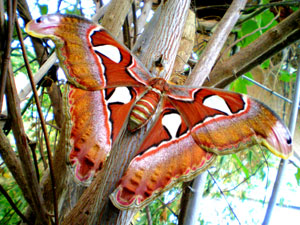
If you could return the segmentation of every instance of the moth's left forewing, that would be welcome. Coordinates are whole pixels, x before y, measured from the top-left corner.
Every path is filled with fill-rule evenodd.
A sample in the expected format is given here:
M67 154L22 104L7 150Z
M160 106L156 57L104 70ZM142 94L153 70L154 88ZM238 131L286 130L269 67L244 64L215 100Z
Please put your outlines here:
M88 37L93 55L96 57L98 66L103 72L106 87L131 86L140 86L147 85L147 81L151 79L151 76L143 66L138 59L134 57L128 49L122 44L117 41L101 26L97 26L89 30Z
M31 35L35 37L52 39L56 45L56 50L61 66L64 70L69 82L76 87L92 91L107 88L122 86L141 86L146 85L146 81L152 77L132 55L129 50L117 41L101 26L81 17L67 15L53 14L51 15L45 15L36 20L30 21L26 27L26 31Z
M180 94L180 87L179 90L171 89L169 94L170 100L174 106L181 114L190 128L195 141L203 148L214 153L222 155L237 152L255 144L261 144L267 147L274 154L283 158L287 158L292 154L291 143L291 138L287 128L273 111L263 104L245 95L222 90L205 88L186 89L186 94ZM181 92L184 93L184 88Z

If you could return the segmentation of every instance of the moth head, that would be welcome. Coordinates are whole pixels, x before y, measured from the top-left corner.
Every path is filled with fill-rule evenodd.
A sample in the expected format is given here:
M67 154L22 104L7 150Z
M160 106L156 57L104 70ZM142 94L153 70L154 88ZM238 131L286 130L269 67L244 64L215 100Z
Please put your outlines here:
M44 15L35 20L32 20L26 25L25 30L29 35L39 38L47 38L54 39L56 38L55 33L61 23L62 16L58 14L53 14L51 15Z

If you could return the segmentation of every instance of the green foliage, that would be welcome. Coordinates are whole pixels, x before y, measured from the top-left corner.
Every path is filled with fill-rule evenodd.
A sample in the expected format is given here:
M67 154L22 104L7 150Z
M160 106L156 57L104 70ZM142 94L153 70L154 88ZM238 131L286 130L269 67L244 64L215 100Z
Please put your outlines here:
M236 168L237 167L243 168L242 169L245 175L245 177L249 177L249 171L247 167L243 165L243 164L239 157L235 154L233 154L232 157L235 161L237 164Z
M270 68L270 59L268 59L264 61L260 66L262 69L266 69Z
M280 80L285 82L289 82L294 81L292 82L296 81L296 73L289 73L289 72L285 70L281 70L280 72L280 76L279 78Z
M40 11L41 15L44 15L48 13L48 5L42 4L38 4Z
M298 168L296 174L295 172L295 177L297 181L297 183L300 187L300 168Z
M149 215L152 222L152 224L158 225L173 224L178 224L178 219L177 217L179 213L180 208L180 200L182 196L181 191L181 184L179 184L165 193L160 197L152 202L148 205L148 209L144 208L138 213L137 213L132 222L135 225L141 225L148 224L148 217ZM148 210L149 212L148 216L146 211L146 209L147 211Z
M277 21L275 20L274 19L274 14L272 13L268 10L265 11L257 16L256 18L257 22L258 23L260 28L264 28L261 30L261 34L265 32L271 28L277 25ZM265 29L264 27L268 26Z
M242 27L240 33L240 37L245 37L243 36L247 35L255 30L257 30L259 26L258 25L256 21L252 20L249 20L242 24ZM251 43L255 40L260 36L260 31L259 33L258 31L253 34L247 37L238 44L242 47L244 47Z
M27 203L24 199L21 191L18 185L17 185L6 167L1 166L0 171L0 183L7 192L17 206L21 212L25 212L26 207ZM20 220L19 216L17 215L10 205L5 197L1 194L0 195L0 224L17 224Z
M254 84L249 81L241 77L240 77L230 84L230 90L240 93L245 94L247 94L247 86L251 86ZM244 75L250 78L253 79L253 77L251 73L249 72Z

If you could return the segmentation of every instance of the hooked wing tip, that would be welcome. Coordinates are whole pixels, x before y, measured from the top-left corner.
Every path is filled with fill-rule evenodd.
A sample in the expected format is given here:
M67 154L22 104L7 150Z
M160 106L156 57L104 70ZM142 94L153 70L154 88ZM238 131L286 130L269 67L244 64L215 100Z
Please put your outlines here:
M288 158L293 154L292 145L292 138L288 129L281 121L277 121L275 125L272 128L270 133L267 138L261 140L261 144L267 148L269 150L275 155L283 159L287 159Z

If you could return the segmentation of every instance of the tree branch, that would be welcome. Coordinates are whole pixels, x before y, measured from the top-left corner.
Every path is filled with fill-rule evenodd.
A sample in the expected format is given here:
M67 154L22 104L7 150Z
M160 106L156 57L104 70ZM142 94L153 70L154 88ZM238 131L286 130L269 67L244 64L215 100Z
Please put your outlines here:
M14 26L14 24L16 13L17 0L13 0L13 5L10 4L12 3L11 1L7 1L8 15L8 19L7 36L6 43L5 52L3 56L2 62L1 73L0 92L0 113L2 112L3 98L4 94L8 68L9 67L11 48L11 44ZM5 46L4 44L3 48Z
M52 82L51 85L46 86L48 94L50 98L53 109L54 115L55 120L58 127L62 127L63 119L63 112L62 114L63 108L62 99L60 90L55 82ZM36 38L30 37L33 44L34 50L36 54L37 58L37 60L40 66L44 64L44 62L48 61L48 55L47 50L43 45L42 41L41 40ZM28 22L32 19L26 0L19 0L18 3L18 10L20 15L26 24ZM56 67L53 68L55 69L50 69L48 72L48 77L49 77L54 81L58 80L57 79L56 72ZM53 64L51 66L54 64L55 60L50 62ZM55 58L54 56L52 59Z
M19 186L21 190L26 201L31 205L33 204L32 201L32 196L30 191L22 169L21 163L15 152L12 148L10 144L8 139L3 132L1 128L0 131L0 155L2 159Z
M240 76L268 58L275 53L279 51L284 47L288 46L292 41L299 39L298 33L300 29L300 9L291 15L276 26L267 31L256 40L250 44L246 47L242 49L237 53L229 58L223 61L222 60L218 61L210 75L210 80L205 82L204 86L224 87L239 76Z
M35 100L37 109L41 122L42 128L44 135L46 146L48 157L48 161L51 179L52 185L53 200L54 208L55 224L57 225L58 223L58 210L56 194L55 188L56 190L55 179L53 169L52 155L50 147L50 142L49 140L45 122L37 92L32 73L29 63L27 55L25 46L23 41L22 32L17 20L16 21L16 26L19 40L21 44L22 52L25 64L34 95Z
M29 147L20 112L18 97L17 95L12 72L10 67L6 87L6 91L8 111L12 121L12 128L21 161L21 165L23 169L25 177L28 183L29 191L31 192L32 200L31 199L32 204L31 206L34 212L42 223L49 224L49 222L44 205L44 200L42 197L41 192L33 166L30 155L30 147Z
M239 17L243 8L244 8L247 1L245 0L236 0L232 2L230 7L227 11L218 25L213 35L210 39L200 59L194 68L191 74L188 78L186 82L187 85L201 86L210 73L223 46L228 36L233 28Z

